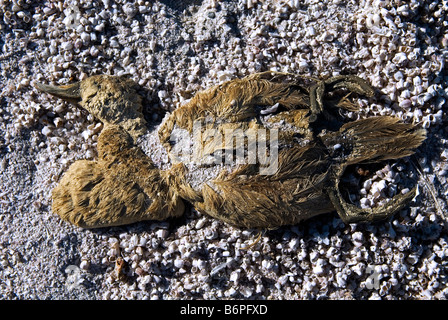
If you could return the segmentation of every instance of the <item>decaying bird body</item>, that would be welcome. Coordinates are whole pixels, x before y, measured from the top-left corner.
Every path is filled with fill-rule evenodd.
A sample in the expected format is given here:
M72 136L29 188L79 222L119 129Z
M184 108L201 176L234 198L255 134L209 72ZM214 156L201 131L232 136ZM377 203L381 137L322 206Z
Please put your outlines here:
M364 80L353 76L339 76L323 81L280 73L266 72L230 81L198 93L186 104L177 109L164 119L158 130L160 142L170 155L171 167L165 170L156 167L145 153L134 143L146 130L140 100L132 81L110 76L95 76L72 86L58 87L38 85L39 89L78 103L106 125L98 139L98 159L94 161L81 160L74 163L65 174L53 192L53 210L64 219L83 227L90 228L125 224L145 220L161 220L182 215L184 208L184 201L188 201L199 211L238 227L253 228L275 228L282 225L295 224L316 215L336 210L345 222L370 221L386 218L407 204L415 196L413 191L395 196L387 203L376 208L362 209L344 200L340 190L341 177L348 166L402 158L411 154L425 140L425 131L387 116L359 120L345 123L337 112L342 109L356 111L356 107L348 98L347 93L372 96L374 92ZM205 178L199 178L194 173L201 170L209 171ZM187 145L194 145L193 149L187 150Z

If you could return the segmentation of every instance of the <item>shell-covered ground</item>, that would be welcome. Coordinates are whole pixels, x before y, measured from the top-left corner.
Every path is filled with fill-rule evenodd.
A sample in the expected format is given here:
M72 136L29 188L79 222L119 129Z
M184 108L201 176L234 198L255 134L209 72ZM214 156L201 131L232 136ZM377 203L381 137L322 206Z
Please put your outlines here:
M445 64L448 52L448 1L399 0L349 1L340 0L242 1L168 1L70 1L1 0L0 5L0 168L0 295L2 299L359 299L446 299L448 295L447 173L448 165L446 114L448 91ZM264 232L237 229L187 208L184 218L162 222L145 222L123 227L85 230L70 225L51 212L51 191L69 166L77 159L96 159L96 139L103 125L78 107L39 92L31 86L36 81L51 84L67 84L97 74L125 75L137 82L146 98L145 109L148 121L157 122L200 90L227 80L266 70L281 71L322 78L343 74L354 74L369 81L379 92L374 98L357 100L362 109L359 114L349 113L348 117L355 119L378 115L391 115L427 128L429 137L414 156L379 168L350 199L362 206L370 206L391 196L412 180L419 185L419 193L409 206L389 220L372 224L344 224L336 213L319 216L301 224ZM149 134L141 146L149 153L154 142Z

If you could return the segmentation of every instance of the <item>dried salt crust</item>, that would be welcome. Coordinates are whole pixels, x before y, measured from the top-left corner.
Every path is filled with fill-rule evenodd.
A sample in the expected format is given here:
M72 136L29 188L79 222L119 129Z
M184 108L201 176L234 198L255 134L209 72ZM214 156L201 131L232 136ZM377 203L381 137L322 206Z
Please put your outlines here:
M443 107L448 96L444 66L448 41L445 18L448 13L446 1L265 1L205 1L200 5L178 1L148 3L140 0L134 5L104 0L101 7L86 1L47 2L25 1L19 3L2 2L0 29L3 41L1 50L0 161L2 172L0 180L0 289L3 298L144 299L213 298L292 299L340 298L401 299L446 299L448 292L445 276L448 252L448 237L440 211L446 211L447 137ZM247 250L243 250L255 241L258 232L237 230L191 211L183 220L106 229L94 232L77 229L63 222L49 210L50 193L60 176L75 159L95 157L96 138L101 126L79 109L33 91L29 85L32 80L62 84L94 74L127 74L148 91L148 108L155 120L166 110L181 103L197 90L237 77L269 69L325 77L349 72L362 77L382 91L377 100L359 100L364 111L359 116L391 114L429 127L429 142L416 157L429 183L419 179L420 195L409 208L397 214L391 221L372 225L343 225L337 215L326 215L302 224L262 234L259 242ZM115 262L121 256L126 263L122 271L129 279L123 282L116 277ZM78 22L66 18L75 7L85 17ZM434 188L437 202L433 201L427 185ZM163 153L152 151L153 157L164 157Z

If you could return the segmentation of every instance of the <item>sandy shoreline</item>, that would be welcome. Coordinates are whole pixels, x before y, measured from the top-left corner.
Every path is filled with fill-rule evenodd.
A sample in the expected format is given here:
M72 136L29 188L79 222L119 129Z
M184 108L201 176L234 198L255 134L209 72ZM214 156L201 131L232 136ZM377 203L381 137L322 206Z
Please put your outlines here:
M447 74L444 67L448 45L448 7L445 1L406 1L210 1L136 1L134 5L119 1L46 1L0 2L0 43L0 299L446 299L448 295L447 273L448 235L443 212L447 210L448 133L446 127ZM412 160L419 162L423 175L418 181L420 194L411 205L388 221L367 225L357 224L345 225L335 212L300 224L263 233L258 244L244 251L258 236L258 230L239 230L188 209L184 217L174 220L95 230L82 230L64 222L51 212L51 190L74 160L96 158L96 141L101 125L80 108L40 93L31 86L32 82L66 84L96 74L127 75L141 85L148 99L147 111L154 120L177 107L197 91L227 80L266 70L285 71L322 78L342 74L356 74L373 84L383 94L372 100L360 99L362 117L387 114L428 127L428 139ZM124 260L123 269L116 269L119 258ZM404 161L404 170L411 168L410 161Z

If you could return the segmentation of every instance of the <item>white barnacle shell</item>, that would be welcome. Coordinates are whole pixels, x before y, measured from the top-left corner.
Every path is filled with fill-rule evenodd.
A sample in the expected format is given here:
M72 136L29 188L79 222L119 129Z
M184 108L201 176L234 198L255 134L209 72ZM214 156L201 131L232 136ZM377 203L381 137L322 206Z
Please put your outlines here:
M431 124L435 124L439 122L440 120L441 122L441 116L437 116L434 114L429 114L425 116L424 116L422 120L423 120L423 122L427 121L428 122Z
M83 42L82 39L78 38L79 39L76 39L74 43L74 47L75 49L79 49L83 46Z
M84 32L81 33L80 37L86 45L87 44L90 42L91 38L90 33L84 31Z
M398 14L405 16L408 16L410 13L409 6L408 4L404 4L404 5L399 6L396 10Z
M204 216L202 219L198 220L195 226L195 229L199 230L200 229L206 224L207 220Z
M325 271L324 267L327 263L327 261L323 259L319 258L314 265L312 270L314 275L321 275L325 273Z
M160 229L158 230L157 230L156 234L157 238L164 239L168 236L169 232L168 230L164 229Z
M316 31L314 27L315 26L308 26L306 30L306 36L308 36L312 37L316 35Z
M173 263L174 266L178 269L183 268L185 263L184 264L184 260L179 257L175 259Z
M389 28L390 29L394 31L397 31L398 29L396 24L394 20L389 16L383 18L385 22Z
M378 199L381 195L381 193L387 186L385 180L380 180L379 182L375 182L372 184L371 191L372 194L374 199Z
M292 9L293 8L299 9L300 7L300 2L302 1L298 0L291 0L289 1L289 5Z
M394 79L397 81L398 81L404 78L404 76L402 72L401 71L397 71L394 75Z
M364 182L363 187L364 189L368 191L369 191L372 185L372 179L368 179Z
M138 245L139 241L139 236L136 234L134 234L134 236L133 234L129 240L129 247L132 249L136 247Z
M429 68L422 68L420 72L420 74L423 78L424 79L428 79L429 75L430 77L431 71Z
M72 61L73 57L73 55L71 51L65 51L63 57L64 57L64 61L68 62Z
M346 284L348 276L347 274L341 271L340 270L337 274L336 272L336 281L339 287L344 288L346 287Z
M374 103L370 105L370 111L372 111L374 115L378 115L376 114L380 113L381 109L381 106L377 104L374 104Z
M405 188L401 190L401 194L405 194L409 192L411 190L409 188Z
M400 66L404 65L408 60L408 58L405 52L398 52L392 59L392 61L395 65Z
M412 93L414 96L418 95L423 92L423 87L421 85L417 85L414 87L414 91L413 89Z
M423 115L422 110L420 109L415 109L413 115L413 117L417 122L420 121Z
M379 45L375 45L375 46L371 48L371 51L372 57L377 57L379 54L380 53L380 49Z
M168 94L167 91L163 90L160 90L158 93L158 97L162 100L166 98L167 96L168 98Z
M70 41L66 41L61 44L61 49L64 50L71 50L73 47L73 43Z
M393 172L390 165L388 164L383 168L382 167L381 172L383 172L385 177L390 176L394 175L393 174Z
M412 49L411 48L411 47L407 45L403 45L398 47L398 52L401 53L406 53L406 54L410 53Z
M309 65L307 61L303 59L300 59L298 65L300 69L310 68L309 67Z
M400 79L395 85L397 89L401 89L405 88L406 81L405 83L404 79Z
M230 276L229 279L232 282L237 283L240 277L241 270L239 269L234 271L233 271Z
M287 274L285 275L283 275L278 278L278 282L277 283L280 287L286 284L289 278L289 275Z
M272 260L264 259L261 264L262 268L266 270L271 270L274 266L274 262Z
M411 108L412 104L411 100L407 99L403 99L405 100L402 100L399 104L400 107L404 109L409 110Z
M371 206L371 204L370 199L369 199L365 197L360 199L360 207L363 209L372 207ZM365 190L364 188L363 190Z
M431 126L431 121L429 120L425 117L424 119L423 117L422 126L421 124L422 128L427 129Z
M143 247L139 246L135 249L135 251L138 256L142 256L144 252L144 251Z
M357 243L362 244L364 241L364 237L363 233L358 231L359 232L354 232L352 235L352 239L355 244Z
M364 48L366 47L363 48L355 53L355 57L357 58L361 58L362 59L366 58L370 56L370 52L369 52L368 48Z
M436 96L438 93L439 89L437 84L432 84L432 85L428 87L427 91L428 95L430 95L432 97Z
M385 296L389 291L392 286L390 282L388 281L383 281L379 289L379 295L381 296Z
M366 27L370 29L374 27L378 27L380 23L381 19L381 16L377 13L369 13L366 18Z
M321 35L320 40L324 42L332 42L334 39L334 35L331 33L327 31L326 31Z
M138 254L134 253L133 256L132 254L130 260L134 262L136 264L134 265L133 263L133 268L136 268L137 264L140 260L140 256Z
M44 126L41 131L45 136L49 136L52 132L53 131L51 127L49 126Z
M413 78L413 82L414 86L420 86L422 83L422 79L418 76L417 76Z
M80 264L80 268L83 270L88 270L90 265L89 261L85 260L82 260Z
M433 123L437 124L442 122L443 118L443 114L442 110L439 110L437 113L433 114L430 115L430 119Z
M425 103L426 102L431 99L430 95L426 94L422 93L424 94L419 94L416 98L416 102L420 105L424 105Z

